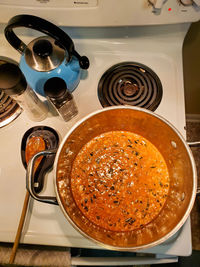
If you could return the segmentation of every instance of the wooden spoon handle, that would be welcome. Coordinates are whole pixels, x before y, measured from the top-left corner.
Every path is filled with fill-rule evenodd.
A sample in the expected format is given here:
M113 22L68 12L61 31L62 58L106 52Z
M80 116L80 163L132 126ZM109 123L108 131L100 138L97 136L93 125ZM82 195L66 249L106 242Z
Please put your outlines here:
M23 228L24 221L26 216L27 209L29 201L29 199L30 195L28 191L26 189L26 193L25 197L22 211L18 227L17 232L15 238L15 239L12 250L9 262L9 264L12 264L14 261L16 254L16 253L20 239L22 230Z

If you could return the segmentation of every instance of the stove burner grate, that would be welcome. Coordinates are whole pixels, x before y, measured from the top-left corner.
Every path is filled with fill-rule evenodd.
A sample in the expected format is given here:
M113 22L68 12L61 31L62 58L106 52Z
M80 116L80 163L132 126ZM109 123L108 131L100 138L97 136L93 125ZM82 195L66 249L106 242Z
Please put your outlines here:
M101 105L104 107L116 105L129 105L136 106L148 109L152 111L155 111L161 101L163 92L161 82L157 75L148 67L142 64L133 62L123 62L113 66L106 71L102 76L99 82L98 87L98 95Z
M21 114L22 110L19 106L12 98L8 96L1 90L0 91L0 128L10 123L11 122Z

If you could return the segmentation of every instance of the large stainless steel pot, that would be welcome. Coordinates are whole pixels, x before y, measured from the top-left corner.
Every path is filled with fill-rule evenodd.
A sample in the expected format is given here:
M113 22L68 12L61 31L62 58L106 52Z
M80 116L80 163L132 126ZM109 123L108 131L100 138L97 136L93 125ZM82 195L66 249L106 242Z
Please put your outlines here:
M179 132L168 121L152 112L141 108L122 106L116 106L99 110L87 116L74 125L64 138L57 152L54 164L54 180L56 197L41 197L35 194L32 181L33 165L37 157L44 154L43 152L38 153L30 162L28 168L27 183L27 187L32 197L40 201L54 204L58 203L65 216L68 220L81 234L102 246L110 249L132 251L151 247L160 244L177 232L187 219L193 206L196 194L197 186L197 177L194 159L191 151L187 143ZM170 177L170 188L169 195L163 208L157 217L147 225L140 229L127 232L119 232L103 229L89 221L81 212L74 201L70 187L70 173L74 159L84 144L101 133L114 130L131 131L144 137L156 146L163 156L167 164ZM55 153L55 151L48 151L44 153Z

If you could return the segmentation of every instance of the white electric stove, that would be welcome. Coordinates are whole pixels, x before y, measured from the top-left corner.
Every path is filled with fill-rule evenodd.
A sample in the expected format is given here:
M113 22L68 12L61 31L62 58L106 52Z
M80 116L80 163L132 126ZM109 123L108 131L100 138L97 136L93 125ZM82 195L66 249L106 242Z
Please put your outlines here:
M20 150L22 137L29 128L38 125L50 126L57 131L61 140L71 127L79 120L93 111L103 108L98 97L98 83L102 76L109 68L118 63L131 62L138 63L146 66L158 76L162 86L162 96L158 105L154 112L162 116L173 124L185 138L185 110L182 59L182 44L191 22L200 19L200 13L198 7L198 1L181 1L185 2L193 2L193 5L184 6L176 1L153 1L154 7L147 5L147 1L125 1L128 7L121 6L120 1L106 1L115 3L114 11L110 10L112 18L106 16L111 5L103 1L79 1L83 6L77 6L79 2L71 1L66 1L70 6L63 7L69 16L69 23L64 18L63 14L60 9L60 17L52 11L52 7L45 9L40 8L38 1L33 13L27 6L24 11L19 3L13 14L8 8L8 4L2 4L0 15L3 10L0 27L0 56L9 57L19 62L20 55L6 42L3 32L6 22L14 15L24 13L38 15L59 25L71 25L63 28L73 40L77 51L82 55L86 55L91 62L88 71L83 71L80 83L73 93L74 98L79 111L78 115L68 122L64 122L59 116L53 116L50 111L48 118L39 123L31 122L24 112L8 125L0 128L0 204L0 242L13 242L15 235L25 195L25 170L22 164ZM69 224L58 206L37 202L31 199L26 220L21 239L21 243L102 249L86 239ZM134 256L126 261L119 258L118 265L161 263L177 261L177 256L189 256L192 252L190 219L188 219L181 229L170 239L158 246L139 252L145 253L145 257ZM42 194L55 196L52 177L52 171L47 174L44 190ZM20 36L27 44L39 34L28 30L21 30ZM138 20L131 20L128 6L129 4ZM93 23L90 18L84 16L89 13L94 14ZM114 264L114 259L109 262L104 261L104 265ZM79 22L74 22L74 16L79 17ZM121 16L121 12L127 12L127 16ZM98 8L101 15L97 15ZM5 18L5 9L8 14ZM90 264L86 260L85 265ZM167 25L168 21L173 24ZM53 5L54 1L48 3ZM70 12L74 14L73 19ZM150 19L148 24L148 15Z

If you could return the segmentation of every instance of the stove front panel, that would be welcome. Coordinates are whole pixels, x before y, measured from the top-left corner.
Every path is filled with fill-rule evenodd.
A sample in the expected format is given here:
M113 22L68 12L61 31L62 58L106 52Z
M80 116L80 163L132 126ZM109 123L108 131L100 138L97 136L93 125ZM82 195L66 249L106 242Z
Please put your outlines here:
M7 23L9 18L18 14L27 14L40 16L57 24L57 25L72 26L72 27L77 26L111 26L144 25L167 24L198 21L200 17L200 8L199 1L195 0L194 1L178 0L142 0L136 1L130 0L81 0L77 1L69 0L63 0L55 1L57 0L42 1L28 0L30 1L22 0L1 0L0 7L0 23ZM189 4L184 5L184 3L189 3Z

